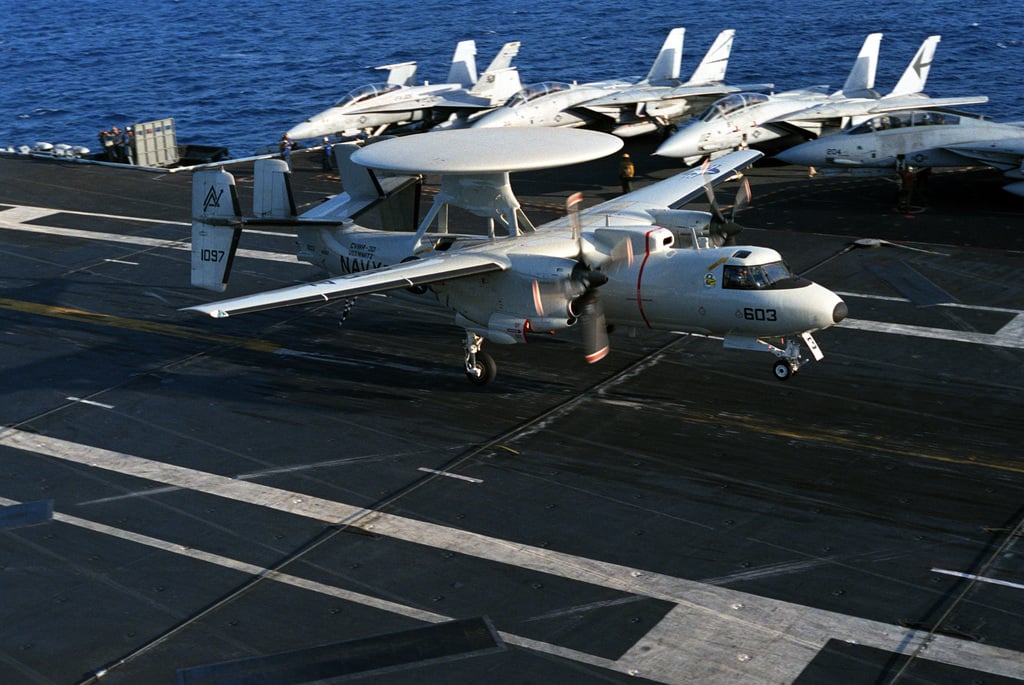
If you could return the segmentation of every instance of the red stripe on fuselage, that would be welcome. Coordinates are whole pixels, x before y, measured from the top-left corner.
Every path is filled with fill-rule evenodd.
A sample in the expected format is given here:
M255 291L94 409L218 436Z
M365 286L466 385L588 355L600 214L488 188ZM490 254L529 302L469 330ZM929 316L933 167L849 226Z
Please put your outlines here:
M646 316L643 306L642 293L642 282L644 269L647 261L650 255L650 247L649 235L656 229L653 229L645 234L645 252L643 260L639 268L636 286L636 298L638 309L644 321L648 328L652 328L650 322Z

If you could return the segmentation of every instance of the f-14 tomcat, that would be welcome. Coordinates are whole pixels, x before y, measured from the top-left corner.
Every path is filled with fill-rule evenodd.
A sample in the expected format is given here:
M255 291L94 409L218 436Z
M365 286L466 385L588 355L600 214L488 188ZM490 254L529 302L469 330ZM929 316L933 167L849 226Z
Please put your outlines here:
M711 212L677 209L697 197L714 197L712 189L761 157L757 151L740 151L646 187L535 228L511 190L509 173L579 163L612 154L622 146L620 138L578 129L507 129L446 130L357 146L336 146L345 191L297 217L287 167L281 160L260 160L255 170L254 218L241 218L232 176L222 169L196 172L193 182L192 284L222 292L242 228L256 224L286 225L299 232L299 258L325 268L336 277L186 308L218 317L379 292L409 290L436 299L454 313L454 322L465 331L465 373L474 384L488 384L497 374L494 359L480 349L485 341L502 344L525 343L532 334L582 329L586 360L594 363L609 353L608 325L723 336L725 347L766 350L775 355L773 375L785 380L801 367L803 341L817 360L823 357L810 333L830 327L845 317L848 308L836 294L791 272L777 252L769 248L729 245L734 231L713 201ZM406 209L420 174L441 174L441 189L419 225ZM487 220L486 236L449 233L448 207L459 207ZM355 223L361 214L376 205L390 222L415 230L376 230Z

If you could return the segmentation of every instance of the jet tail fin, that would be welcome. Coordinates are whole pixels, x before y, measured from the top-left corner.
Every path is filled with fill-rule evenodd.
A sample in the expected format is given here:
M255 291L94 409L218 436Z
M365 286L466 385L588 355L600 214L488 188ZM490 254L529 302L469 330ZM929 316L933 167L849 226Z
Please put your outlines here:
M387 79L387 83L396 85L409 86L413 85L417 66L415 61L384 65L375 68L378 70L388 70L389 74Z
M655 82L679 79L685 29L680 27L670 31L648 73L645 82Z
M877 68L880 43L883 33L872 33L867 36L848 76L840 92L847 96L854 96L858 93L872 90L874 86Z
M447 83L456 83L467 89L471 88L477 81L478 77L475 59L476 53L476 43L472 40L458 42L452 61L448 76Z
M924 41L913 59L907 67L890 96L913 94L922 92L928 77L936 48L941 38L938 34L929 37Z
M729 29L720 32L689 80L689 84L715 83L724 81L734 39L735 30Z
M470 95L487 99L494 104L503 103L522 88L517 68L511 66L512 61L519 51L520 45L519 41L505 43L487 68L469 91Z
M192 188L192 240L191 285L219 292L225 291L242 228L242 220L234 177L222 169L196 171L193 175Z
M483 74L485 74L509 68L514 57L518 55L519 49L521 45L521 41L512 41L504 44L502 48L496 55Z

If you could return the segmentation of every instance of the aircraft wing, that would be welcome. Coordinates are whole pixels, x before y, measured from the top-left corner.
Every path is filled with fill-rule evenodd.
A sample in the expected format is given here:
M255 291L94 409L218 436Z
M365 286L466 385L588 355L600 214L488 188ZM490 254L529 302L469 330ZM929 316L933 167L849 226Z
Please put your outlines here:
M704 84L685 84L672 87L655 85L632 88L587 101L580 106L588 107L611 106L624 106L649 102L677 99L726 95L732 93L744 91L764 91L771 90L775 85L769 83L730 85L719 83L706 83Z
M232 315L296 305L324 302L339 298L406 288L483 273L508 269L509 263L493 256L464 251L430 253L427 257L395 265L249 295L184 308L183 311L197 311L215 318L224 318Z
M489 98L476 96L460 91L447 94L443 97L438 99L431 107L434 109L452 109L456 110L471 109L490 109L496 106Z
M764 122L775 123L782 121L809 121L866 116L915 109L947 108L975 104L981 104L988 101L988 96L969 96L942 98L933 98L921 95L911 94L902 96L887 97L871 100L857 98L823 102L799 111L787 113Z
M678 208L700 197L706 197L706 186L714 187L732 178L736 173L750 166L765 155L761 152L747 149L730 153L712 161L704 167L698 167L633 192L619 198L630 203L640 204L644 206ZM614 204L617 200L610 200L608 204Z
M736 172L748 167L764 156L762 152L754 150L744 150L733 152L714 160L704 167L697 167L584 210L580 214L584 219L590 215L605 215L611 213L622 213L627 214L633 211L645 211L650 208L662 209L666 208L677 209L698 198L706 198L706 187L714 187L732 178ZM552 224L568 223L568 217L560 220Z
M869 110L868 114L875 114L914 109L931 108L945 108L987 103L989 99L987 96L966 96L939 98L909 94L903 96L883 97Z
M990 140L952 144L943 146L947 150L974 160L1002 169L1020 167L1024 161L1024 139L1016 138L1009 138L1001 140Z

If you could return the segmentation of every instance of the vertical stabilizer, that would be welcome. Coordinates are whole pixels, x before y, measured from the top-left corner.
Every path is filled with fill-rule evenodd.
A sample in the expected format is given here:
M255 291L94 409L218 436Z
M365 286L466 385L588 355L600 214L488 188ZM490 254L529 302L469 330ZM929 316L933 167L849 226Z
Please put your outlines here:
M671 30L665 40L649 72L644 80L649 83L654 83L678 79L680 72L685 29L680 27Z
M351 160L352 154L362 147L355 143L342 143L334 146L335 159L338 166L342 187L352 200L357 203L368 204L383 196L384 194L372 170Z
M724 81L736 30L729 29L720 32L689 80L688 84L718 83Z
M221 169L196 171L192 176L192 239L191 282L193 286L221 292L226 288L241 229L241 214L233 175Z
M471 95L489 99L493 105L499 105L504 103L513 95L523 88L519 76L518 71L514 66L495 71L489 71L482 75L475 86L469 91Z
M518 55L521 43L517 41L505 43L501 50L498 52L484 73L485 74L509 68L514 57Z
M446 83L460 84L463 88L470 89L476 82L478 77L475 60L476 50L475 40L459 41L454 54Z
M296 208L290 182L291 172L287 163L279 159L262 159L256 161L254 165L253 214L257 219L290 219L296 216Z
M927 38L921 46L913 59L904 72L896 86L889 95L893 96L919 93L923 91L928 77L937 45L940 41L941 36L935 35Z
M866 37L860 51L840 93L847 96L853 96L858 93L866 93L874 88L880 44L883 33L872 33Z
M416 62L412 61L381 66L374 68L378 70L388 70L387 84L409 86L413 85L417 66Z

